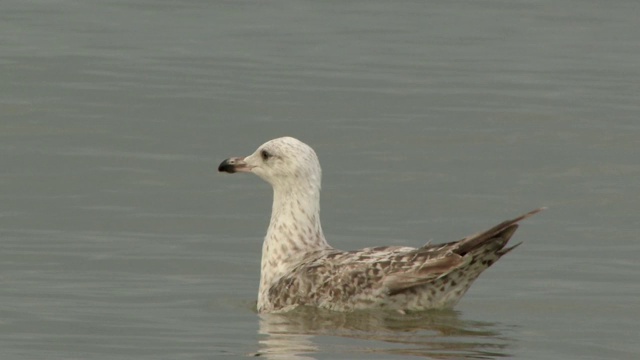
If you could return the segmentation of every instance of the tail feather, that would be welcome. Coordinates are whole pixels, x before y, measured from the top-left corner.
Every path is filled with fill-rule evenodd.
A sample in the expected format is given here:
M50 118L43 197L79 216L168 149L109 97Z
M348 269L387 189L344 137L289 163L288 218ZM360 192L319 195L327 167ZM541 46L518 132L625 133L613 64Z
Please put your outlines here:
M484 245L489 241L501 243L502 247L507 243L519 226L517 223L547 208L539 208L537 209L510 220L505 221L483 232L468 236L456 243L456 248L454 252L460 255L464 255ZM501 250L505 253L516 247L514 246L507 250Z
M502 250L497 251L497 254L500 256L502 256L508 253L522 244L524 242L520 242L510 247L501 249Z
M475 279L487 268L505 254L516 248L520 243L505 249L505 246L518 228L518 222L545 209L540 208L516 218L502 222L486 231L466 237L459 241L438 245L427 244L406 254L411 256L412 261L417 261L419 257L424 263L419 266L415 266L413 270L388 275L383 282L386 291L389 296L395 296L426 285L433 286L431 294L431 307L435 303L445 306L452 306L461 298Z

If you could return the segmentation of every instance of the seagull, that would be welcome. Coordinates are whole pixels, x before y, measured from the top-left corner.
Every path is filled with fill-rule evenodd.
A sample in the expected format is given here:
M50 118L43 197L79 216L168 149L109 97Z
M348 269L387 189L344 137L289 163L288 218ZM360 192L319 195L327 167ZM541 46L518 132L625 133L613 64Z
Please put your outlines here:
M428 243L421 247L391 246L372 247L350 251L339 250L329 245L323 233L320 220L321 167L316 153L310 146L292 137L281 137L266 142L248 157L229 157L219 165L218 171L229 173L254 173L273 187L273 200L271 218L263 244L257 310L261 313L286 312L300 306L309 306L344 312L373 309L405 312L453 308L480 274L504 255L518 246L505 247L518 227L517 223L545 209L540 208L458 241L434 245Z

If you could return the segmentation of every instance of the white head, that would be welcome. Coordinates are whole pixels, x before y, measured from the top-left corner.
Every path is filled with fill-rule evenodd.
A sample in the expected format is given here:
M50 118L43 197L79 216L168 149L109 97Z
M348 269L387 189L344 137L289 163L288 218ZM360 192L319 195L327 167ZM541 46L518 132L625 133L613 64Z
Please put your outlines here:
M281 137L267 142L262 145L251 155L244 157L232 157L225 160L217 168L221 172L233 173L238 172L250 172L257 175L269 183L275 188L281 188L294 187L299 184L310 185L319 190L321 181L321 168L315 151L308 145L292 137Z

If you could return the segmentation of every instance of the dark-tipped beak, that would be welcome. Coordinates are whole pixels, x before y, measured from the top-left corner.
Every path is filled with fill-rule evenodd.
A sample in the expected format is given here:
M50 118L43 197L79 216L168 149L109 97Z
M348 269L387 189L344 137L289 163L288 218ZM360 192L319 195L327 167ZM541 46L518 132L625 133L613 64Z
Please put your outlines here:
M246 172L250 171L250 169L245 162L243 157L233 157L225 160L218 166L218 171L221 172L233 173L238 172Z

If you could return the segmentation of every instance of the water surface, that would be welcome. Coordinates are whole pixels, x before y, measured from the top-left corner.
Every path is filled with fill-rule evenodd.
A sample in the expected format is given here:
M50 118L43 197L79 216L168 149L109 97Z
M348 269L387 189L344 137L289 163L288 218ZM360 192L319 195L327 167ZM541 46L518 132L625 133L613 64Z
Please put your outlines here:
M358 1L349 2L251 1L7 1L0 3L0 357L10 359L203 359L260 355L269 358L424 358L633 359L640 356L638 235L640 206L640 120L640 31L637 1L468 1L424 2ZM255 312L261 242L269 217L271 194L268 186L252 176L216 174L216 165L227 156L248 154L267 139L284 135L295 136L315 147L324 168L322 211L325 234L334 246L344 249L455 240L542 205L550 209L524 222L514 240L526 243L481 276L454 311L399 316L392 314L330 314L306 310L287 316L259 316Z

